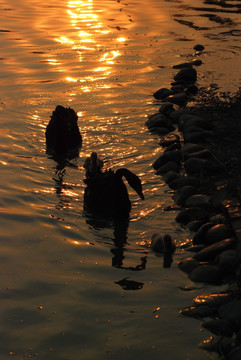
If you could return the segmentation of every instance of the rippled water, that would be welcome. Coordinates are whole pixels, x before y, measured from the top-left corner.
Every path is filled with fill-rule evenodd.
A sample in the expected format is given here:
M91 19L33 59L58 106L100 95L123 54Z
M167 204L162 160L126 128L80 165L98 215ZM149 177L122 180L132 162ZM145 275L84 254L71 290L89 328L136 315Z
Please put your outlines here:
M35 355L40 359L68 360L73 359L127 359L204 360L212 357L197 348L199 342L210 336L208 332L200 332L198 321L181 317L177 311L190 303L190 299L203 291L202 285L191 292L185 292L180 288L194 285L177 268L177 261L185 255L178 247L171 268L163 268L163 258L157 256L146 246L153 232L169 232L180 244L191 236L175 222L176 210L167 211L173 204L172 193L159 176L155 177L151 164L162 150L158 146L158 138L150 134L144 125L147 115L157 111L158 107L153 101L152 93L160 87L168 86L174 73L170 66L193 58L193 46L197 43L205 44L205 52L200 56L204 64L198 69L200 86L215 82L224 90L234 91L240 86L240 1L220 1L108 0L62 1L48 0L1 0L0 108L1 112L0 147L0 161L2 184L0 189L1 233L0 249L1 283L1 359L21 359ZM125 166L140 176L144 184L145 201L141 201L134 192L129 190L133 206L129 223L113 225L87 219L83 213L84 172L82 166L84 159L93 150L97 151L105 161L106 168ZM79 157L66 164L59 164L46 154L44 133L51 114L57 104L73 107L78 112L83 144ZM205 292L214 290L205 285Z

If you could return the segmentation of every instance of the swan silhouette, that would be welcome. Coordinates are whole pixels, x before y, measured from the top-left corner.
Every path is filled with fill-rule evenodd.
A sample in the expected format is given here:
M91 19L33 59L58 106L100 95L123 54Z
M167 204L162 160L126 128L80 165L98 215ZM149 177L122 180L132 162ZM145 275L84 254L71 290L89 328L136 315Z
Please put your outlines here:
M58 105L53 112L50 120L45 131L47 150L51 149L54 153L59 154L65 154L70 150L76 147L80 147L82 143L82 137L79 130L77 122L78 116L76 112L72 109L68 107L66 108L60 105Z
M85 168L86 172L86 177L91 177L98 173L101 173L101 169L103 168L103 160L99 159L96 152L92 152L90 157L88 157L86 158L84 163L83 166Z
M142 186L140 178L129 170L125 168L121 168L115 171L111 170L108 170L102 173L98 173L93 176L84 180L87 185L84 195L84 210L89 212L96 213L113 217L128 217L131 210L131 203L126 186L123 181L122 177L125 177L128 183L137 193L141 199L145 199L142 190Z

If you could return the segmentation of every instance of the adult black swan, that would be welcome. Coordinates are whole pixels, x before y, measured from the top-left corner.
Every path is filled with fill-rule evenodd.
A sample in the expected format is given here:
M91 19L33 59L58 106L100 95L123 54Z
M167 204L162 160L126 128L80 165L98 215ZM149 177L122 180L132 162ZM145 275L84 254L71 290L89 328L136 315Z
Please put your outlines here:
M82 143L82 137L79 130L77 122L78 116L76 112L72 109L68 107L64 107L60 105L58 105L51 115L51 118L47 126L45 134L46 138L47 151L50 150L56 154L61 155L65 154L72 150L80 147Z
M137 193L142 200L144 198L141 181L139 177L127 169L125 168L121 168L114 172L113 170L109 170L102 173L98 173L91 177L84 180L87 185L84 196L84 209L88 212L95 213L116 218L128 218L131 208L131 203L126 186L121 178L124 176L128 183Z

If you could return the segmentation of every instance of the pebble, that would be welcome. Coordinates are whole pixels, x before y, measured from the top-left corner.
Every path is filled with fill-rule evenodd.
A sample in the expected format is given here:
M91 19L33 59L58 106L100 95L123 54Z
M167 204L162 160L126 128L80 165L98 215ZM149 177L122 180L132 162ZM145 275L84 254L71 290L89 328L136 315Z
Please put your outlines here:
M176 203L176 204L180 205L184 205L187 199L191 196L198 193L198 189L195 187L190 185L186 185L176 190L174 194L173 198Z
M180 168L175 162L171 161L168 162L164 165L157 169L155 173L157 175L163 175L171 171L176 173L180 172Z
M193 186L196 188L199 188L200 184L200 180L198 178L189 176L184 176L180 175L179 177L174 179L168 183L169 187L172 189L176 190L180 188L188 185Z
M213 226L209 229L208 230L206 234L206 243L210 245L214 243L226 239L224 238L228 238L230 236L230 232L229 227L227 224L218 224Z
M170 89L164 88L160 88L162 89L157 90L153 95L156 99L161 100L165 99L167 97L172 94L172 91Z
M198 229L198 230L195 234L193 238L193 243L194 245L201 244L206 244L206 235L208 230L214 226L212 223L208 222L204 224Z
M160 145L164 147L171 145L171 144L180 143L180 136L176 134L168 134L168 135L161 138L159 142L159 146Z
M196 267L200 266L200 262L192 257L188 257L178 262L178 268L182 271L186 273L189 273L193 271Z
M165 100L172 103L177 105L182 106L186 105L188 98L186 93L184 92L179 92L181 93L176 93L167 97Z
M202 63L203 62L199 59L195 59L192 61L186 62L171 66L175 69L179 69L187 67L192 67L194 65L196 66L200 66Z
M193 48L194 50L199 51L203 51L204 50L204 46L200 44L196 44Z
M196 207L194 208L190 208L181 210L177 215L175 219L176 221L185 225L189 223L194 220L207 221L208 217L208 214L206 210Z
M214 258L219 254L222 252L231 248L235 245L236 245L236 240L232 238L230 238L218 242L208 246L196 253L193 257L194 258L199 261L206 261ZM229 258L232 259L232 257Z
M197 267L190 273L188 275L191 281L195 282L217 283L220 279L220 271L217 265L205 264Z
M211 320L201 324L202 327L210 331L216 335L225 336L231 337L232 336L235 329L235 325L231 322L225 319L218 319L216 320Z
M199 173L203 171L207 171L214 168L214 165L212 161L205 159L201 159L192 157L186 160L185 159L184 165L185 169L188 174L192 174Z
M187 68L183 68L174 76L174 80L176 81L183 82L195 82L197 79L197 72L194 68L190 67L185 67Z
M209 210L211 210L212 206L209 196L208 196L204 194L196 194L192 196L191 196L186 200L185 205L187 207L200 207Z
M180 164L181 156L181 154L179 150L175 150L167 152L161 154L154 162L152 165L155 170L156 170L170 161L171 161L178 165Z

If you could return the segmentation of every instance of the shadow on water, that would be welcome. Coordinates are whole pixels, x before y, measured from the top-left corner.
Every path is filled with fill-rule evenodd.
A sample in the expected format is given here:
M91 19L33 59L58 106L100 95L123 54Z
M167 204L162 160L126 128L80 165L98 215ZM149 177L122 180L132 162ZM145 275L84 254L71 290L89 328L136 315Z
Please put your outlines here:
M129 218L122 219L118 218L114 219L108 219L97 217L92 216L84 211L84 215L86 218L86 223L93 229L98 231L102 229L109 228L113 229L113 243L114 247L111 248L112 260L112 266L116 268L131 271L141 271L145 270L147 262L147 256L140 257L140 263L136 265L130 266L125 266L124 264L125 254L128 236ZM126 277L114 283L121 286L125 290L137 290L141 289L144 285L144 283L132 280L129 280L129 277Z

